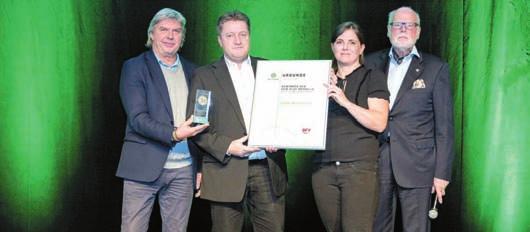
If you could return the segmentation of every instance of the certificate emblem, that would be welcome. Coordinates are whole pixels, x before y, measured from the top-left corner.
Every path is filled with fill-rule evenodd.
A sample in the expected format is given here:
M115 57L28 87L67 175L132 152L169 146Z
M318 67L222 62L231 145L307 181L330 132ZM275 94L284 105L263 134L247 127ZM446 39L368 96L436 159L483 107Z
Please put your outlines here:
M271 73L269 81L270 80L278 80L279 79L277 74L273 72L274 73Z
M196 96L194 108L194 112L193 123L202 124L207 124L208 122L208 118L211 102L211 91L206 90L198 89L196 93Z

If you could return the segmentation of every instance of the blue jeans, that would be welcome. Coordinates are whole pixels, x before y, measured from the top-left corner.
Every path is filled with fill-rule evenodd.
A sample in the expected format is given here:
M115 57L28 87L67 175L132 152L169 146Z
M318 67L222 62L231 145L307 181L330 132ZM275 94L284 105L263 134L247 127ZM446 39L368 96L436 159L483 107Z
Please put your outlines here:
M150 217L156 196L158 195L162 221L162 231L186 231L193 195L193 169L191 165L186 167L175 169L164 169L159 178L153 182L140 182L129 180L124 180L121 231L147 231Z

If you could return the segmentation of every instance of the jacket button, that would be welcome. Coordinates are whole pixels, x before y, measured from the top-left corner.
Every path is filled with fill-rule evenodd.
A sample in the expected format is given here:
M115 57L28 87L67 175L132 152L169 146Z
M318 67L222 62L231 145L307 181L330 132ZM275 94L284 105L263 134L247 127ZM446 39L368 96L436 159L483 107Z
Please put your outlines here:
M390 118L389 116L389 120L392 121L393 119L392 115Z

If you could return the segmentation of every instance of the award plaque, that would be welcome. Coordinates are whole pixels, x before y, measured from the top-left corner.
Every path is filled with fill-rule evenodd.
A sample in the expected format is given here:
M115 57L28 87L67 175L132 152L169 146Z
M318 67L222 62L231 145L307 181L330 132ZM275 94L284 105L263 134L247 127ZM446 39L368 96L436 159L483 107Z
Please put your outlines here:
M208 116L211 103L211 91L199 89L196 92L196 96L195 101L193 119L193 123L200 124L207 124L208 122Z

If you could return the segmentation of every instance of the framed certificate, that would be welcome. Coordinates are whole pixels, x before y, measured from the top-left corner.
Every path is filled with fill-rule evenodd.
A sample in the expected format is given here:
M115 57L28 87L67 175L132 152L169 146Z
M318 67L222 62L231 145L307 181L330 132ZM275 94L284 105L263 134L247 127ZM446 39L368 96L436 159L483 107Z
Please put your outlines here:
M278 148L324 150L326 142L327 116L328 108L327 86L331 65L331 60L308 60L306 61L258 61L251 119L249 133L248 145L261 147L272 146Z

